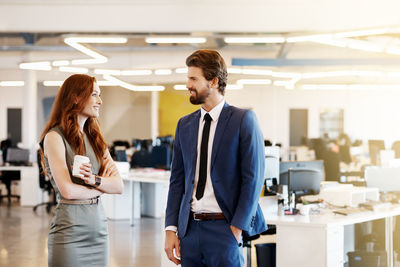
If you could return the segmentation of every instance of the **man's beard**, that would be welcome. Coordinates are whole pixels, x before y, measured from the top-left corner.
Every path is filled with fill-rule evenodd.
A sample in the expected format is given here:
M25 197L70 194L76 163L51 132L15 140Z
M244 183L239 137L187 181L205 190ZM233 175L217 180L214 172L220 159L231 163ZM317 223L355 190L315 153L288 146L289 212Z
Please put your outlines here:
M195 105L199 105L204 103L206 99L210 94L210 88L207 89L209 90L203 92L202 94L199 94L197 90L192 90L195 94L190 96L190 102Z

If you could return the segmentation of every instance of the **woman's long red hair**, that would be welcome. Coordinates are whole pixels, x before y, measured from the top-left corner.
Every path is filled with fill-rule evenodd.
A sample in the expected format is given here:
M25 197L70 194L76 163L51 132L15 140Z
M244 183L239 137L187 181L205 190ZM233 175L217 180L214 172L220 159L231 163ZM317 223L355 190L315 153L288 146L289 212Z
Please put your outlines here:
M74 74L65 80L60 88L55 100L49 120L42 133L40 139L42 143L46 134L55 126L60 126L66 139L75 151L76 154L82 155L86 154L83 135L80 130L78 122L78 114L83 111L86 103L93 92L94 82L95 84L97 78L83 74ZM98 121L98 119L94 117L89 117L86 121L83 129L88 138L97 158L99 162L99 166L103 166L103 157L107 147L107 145L101 133Z

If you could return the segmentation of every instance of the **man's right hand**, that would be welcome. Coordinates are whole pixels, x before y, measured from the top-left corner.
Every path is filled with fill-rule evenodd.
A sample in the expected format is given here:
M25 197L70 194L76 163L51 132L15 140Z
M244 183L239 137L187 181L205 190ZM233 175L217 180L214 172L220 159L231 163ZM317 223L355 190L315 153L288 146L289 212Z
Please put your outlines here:
M176 258L174 254L174 250L175 248L176 256L180 258L181 257L180 252L180 245L179 240L175 232L173 231L168 230L166 231L165 246L165 251L168 258L177 265L181 264L180 263L180 259Z

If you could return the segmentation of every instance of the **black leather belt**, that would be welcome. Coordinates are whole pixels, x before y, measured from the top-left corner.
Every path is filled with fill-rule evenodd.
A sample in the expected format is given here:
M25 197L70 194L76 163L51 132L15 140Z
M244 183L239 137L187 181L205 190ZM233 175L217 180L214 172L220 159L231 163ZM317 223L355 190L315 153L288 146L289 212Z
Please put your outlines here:
M190 212L190 216L196 221L201 221L218 220L224 220L226 219L223 213L198 213Z

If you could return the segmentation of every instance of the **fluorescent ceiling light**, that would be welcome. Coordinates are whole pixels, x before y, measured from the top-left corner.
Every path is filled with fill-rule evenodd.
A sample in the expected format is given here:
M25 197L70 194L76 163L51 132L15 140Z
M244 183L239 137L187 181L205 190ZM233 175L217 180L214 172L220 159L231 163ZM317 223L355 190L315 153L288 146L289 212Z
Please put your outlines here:
M125 82L114 77L110 75L103 75L104 79L106 79L108 81L113 82L117 85L132 91L135 91L135 88L136 86Z
M387 75L385 76L392 78L400 78L400 72L389 72L385 74Z
M230 74L240 74L242 73L242 69L240 68L227 68L227 72Z
M237 84L243 85L244 84L262 85L267 85L271 84L271 80L267 79L241 79L237 81Z
M340 71L322 72L308 73L304 73L302 76L303 79L322 78L330 77L351 76L375 77L379 77L383 76L383 72L377 71L367 71L347 70L343 70L345 71Z
M0 86L5 87L17 87L24 86L24 81L0 81Z
M277 36L273 37L258 37L256 36L252 37L248 36L246 37L225 37L224 40L227 43L284 43L286 38Z
M373 52L383 52L384 50L384 48L380 46L374 45L376 44L371 44L370 42L357 40L351 39L353 40L349 40L348 47L354 49L366 51Z
M254 69L242 69L242 74L253 75L271 75L272 73L272 71L270 70Z
M95 74L102 75L106 74L113 75L117 75L117 76L121 75L121 71L120 70L106 69L95 69L94 72Z
M400 48L392 47L388 48L386 48L385 52L389 54L391 54L400 55Z
M70 43L118 43L125 43L127 42L127 38L118 36L79 36L75 37L66 37L64 40L65 42Z
M335 33L334 36L336 38L345 38L356 37L365 36L378 35L387 33L388 29L384 28L380 29L372 29L368 30L352 31L347 32Z
M240 84L227 84L226 89L229 90L239 90L243 89L243 86Z
M88 71L88 69L87 68L73 67L69 67L61 66L63 67L59 67L59 71L63 72L74 73L87 73Z
M239 90L243 88L243 86L239 84L228 84L226 87L227 90ZM181 84L177 84L172 87L176 90L188 90L186 86L187 85Z
M165 89L165 87L163 86L153 85L155 86L137 86L135 87L135 91L164 91Z
M132 84L125 82L114 77L110 75L103 75L103 76L106 80L114 83L117 85L132 91L161 91L165 90L165 87L163 86L136 86Z
M319 87L320 90L345 90L347 89L347 85L337 84L320 84Z
M76 65L97 64L102 64L107 62L108 60L108 59L104 57L105 58L101 58L95 59L97 58L91 59L82 59L72 60L71 63L72 65Z
M175 72L180 74L184 74L188 73L188 68L177 68L176 67Z
M204 43L206 42L206 38L202 37L149 37L145 38L145 40L146 42L151 44L152 43Z
M49 86L49 87L53 86L57 86L58 87L62 85L63 83L63 81L44 81L43 84L45 86ZM107 81L101 80L103 81L97 81L97 84L100 86L115 86L117 85L113 82Z
M22 69L39 70L47 70L47 71L52 69L52 68L49 61L45 61L41 62L35 62L23 63L19 64L19 68Z
M122 70L121 73L121 75L126 76L137 76L146 75L150 75L152 74L152 70Z
M300 87L304 90L386 90L396 90L400 89L400 86L396 84L352 84L348 85L344 84L305 84Z
M313 42L327 45L339 47L343 47L343 48L347 46L348 44L348 43L347 39L341 39L323 38L317 38L312 40Z
M53 61L52 64L54 66L66 66L70 64L70 61L66 60L56 60L58 61Z
M67 44L90 57L92 57L92 59L86 59L72 60L71 64L75 65L84 64L94 64L103 63L107 62L108 59L104 56L97 52L79 43L83 41L76 41L79 40L86 40L85 44L86 43L89 43L88 40L81 38L83 39L81 39L77 37L71 37L69 38L65 38L64 41ZM97 39L93 38L91 43L96 43L93 41Z
M348 86L344 84L305 84L300 87L304 90L344 90L348 89Z
M170 75L172 74L172 70L170 69L157 69L159 70L155 70L154 73L157 75Z
M97 84L100 86L116 86L117 84L113 82L104 80L100 81L97 81Z
M45 86L61 86L63 83L63 81L44 81L43 84Z
M355 76L374 77L382 77L384 73L380 71L361 71L353 70L355 71L350 71L349 74Z
M306 90L318 90L318 85L314 84L305 84L301 86L301 89Z
M282 72L272 72L272 77L283 78L292 78L301 77L301 73Z
M186 86L187 85L181 84L177 84L172 87L176 90L188 90Z
M276 86L287 86L291 84L291 81L285 81L277 80L273 82L273 85Z
M289 43L304 42L308 41L312 41L320 39L330 39L334 36L331 34L317 34L315 35L309 35L301 36L289 37L285 40Z

